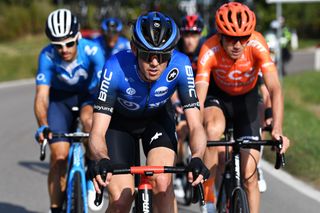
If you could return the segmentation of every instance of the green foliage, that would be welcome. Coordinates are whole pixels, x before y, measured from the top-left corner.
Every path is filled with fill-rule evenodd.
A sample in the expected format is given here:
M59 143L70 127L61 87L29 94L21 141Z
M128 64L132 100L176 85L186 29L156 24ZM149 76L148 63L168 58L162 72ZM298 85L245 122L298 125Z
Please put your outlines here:
M304 180L307 181L320 188L320 163L320 145L319 141L320 135L320 92L319 94L320 86L319 84L320 80L320 72L305 72L299 74L287 76L284 80L285 108L284 127L284 132L289 138L291 142L291 146L286 154L287 164L285 170L289 171L292 174L299 177ZM274 159L274 153L266 152L266 157L270 160Z
M49 3L49 1L34 1L12 0L8 0L6 5L3 1L0 4L0 40L10 40L25 36L27 34L43 32L45 24L46 18L53 8Z

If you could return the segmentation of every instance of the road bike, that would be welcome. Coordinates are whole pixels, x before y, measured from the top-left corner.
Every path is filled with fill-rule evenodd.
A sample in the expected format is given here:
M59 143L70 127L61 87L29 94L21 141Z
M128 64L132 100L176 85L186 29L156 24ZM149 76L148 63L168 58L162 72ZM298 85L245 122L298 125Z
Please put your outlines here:
M267 146L275 146L279 151L282 147L282 137L279 141L269 140L250 140L246 139L242 140L234 140L233 135L233 129L228 129L226 136L224 141L208 141L207 145L208 147L215 146L226 146L225 157L225 168L224 172L222 176L222 180L218 191L218 195L216 208L218 213L249 213L249 209L247 197L246 193L243 187L243 180L241 168L240 164L241 160L241 155L240 150L250 145ZM276 151L276 157L275 168L278 169L285 166L285 156ZM232 146L232 151L228 150Z
M67 179L66 193L63 208L67 213L88 213L88 208L87 183L85 167L84 158L84 152L82 146L82 140L89 138L89 133L80 132L79 119L76 119L74 125L76 128L76 132L72 133L61 133L63 134L56 133L52 133L52 138L66 138L71 140L71 143L68 156ZM48 129L44 131L45 139L41 145L40 143L40 160L43 161L46 155L46 148L48 141L48 137L50 130ZM78 109L73 109L74 112Z

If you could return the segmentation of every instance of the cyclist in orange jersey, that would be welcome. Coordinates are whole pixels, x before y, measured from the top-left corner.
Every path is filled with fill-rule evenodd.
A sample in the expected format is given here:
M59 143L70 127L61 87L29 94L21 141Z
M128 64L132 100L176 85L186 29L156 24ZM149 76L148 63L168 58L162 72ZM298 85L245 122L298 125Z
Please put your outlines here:
M281 153L285 152L289 146L289 139L283 135L282 129L283 115L283 98L280 84L276 68L270 57L266 42L261 34L255 31L256 20L255 15L248 7L240 3L232 2L223 5L216 11L216 24L218 33L207 40L202 47L200 53L198 61L198 71L196 77L196 89L200 103L202 116L206 131L208 140L219 140L224 132L226 125L232 123L234 131L234 135L236 139L259 139L260 121L258 110L259 95L257 81L260 68L263 74L263 78L271 96L273 115L273 126L272 137L278 140L282 137L284 144ZM244 184L247 192L250 210L251 213L259 212L260 200L260 193L258 187L258 179L256 171L256 164L260 158L259 152L261 147L251 146L241 152L242 170L244 173ZM223 169L223 155L224 148L207 148L204 158L206 165L213 173L218 164L218 174L221 174ZM219 158L219 164L216 163Z

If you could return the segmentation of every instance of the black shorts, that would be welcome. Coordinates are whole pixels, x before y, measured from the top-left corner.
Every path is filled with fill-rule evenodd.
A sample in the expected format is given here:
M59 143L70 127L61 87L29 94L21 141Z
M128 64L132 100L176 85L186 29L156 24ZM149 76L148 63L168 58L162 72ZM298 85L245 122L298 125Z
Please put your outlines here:
M259 95L258 89L259 89L258 83L251 91L245 94L236 96L232 96L226 93L216 86L211 84L205 101L204 108L209 107L216 106L222 110L226 119L227 126L233 126L234 137L237 139L241 139L260 140L260 119L258 111ZM260 146L248 146L248 148L252 148L260 151Z
M158 114L155 116L149 117L131 118L125 117L115 112L112 116L111 122L106 134L106 140L109 156L112 163L127 166L131 166L135 165L136 161L135 159L139 157L135 154L139 154L136 149L138 147L139 139L142 140L143 149L146 156L151 149L158 147L165 147L177 152L177 140L176 136L174 115L172 107L169 102L164 108L160 109Z

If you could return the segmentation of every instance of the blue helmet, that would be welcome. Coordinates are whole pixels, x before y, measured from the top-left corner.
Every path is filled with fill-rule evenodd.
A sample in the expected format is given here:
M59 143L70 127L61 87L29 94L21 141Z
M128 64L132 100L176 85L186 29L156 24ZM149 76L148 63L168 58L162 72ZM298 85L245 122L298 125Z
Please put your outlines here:
M165 52L170 51L174 49L180 37L179 30L176 24L173 19L159 12L150 12L146 14L139 16L134 25L133 26L133 30L132 41L138 49L144 49L142 50L152 51Z
M105 18L104 20L103 18L101 25L101 29L106 33L120 33L122 29L122 24L120 20L116 18Z

